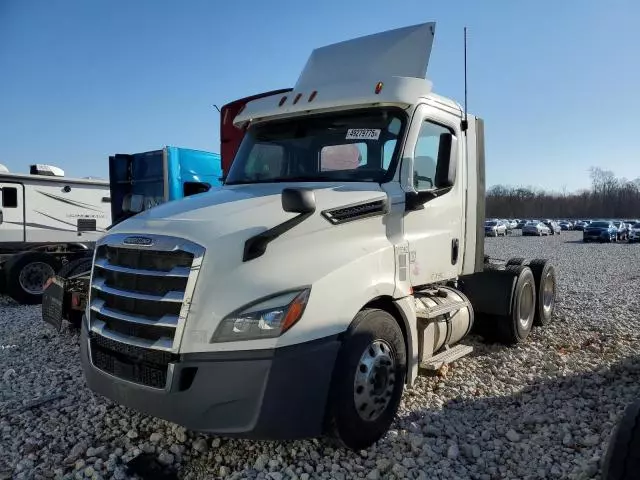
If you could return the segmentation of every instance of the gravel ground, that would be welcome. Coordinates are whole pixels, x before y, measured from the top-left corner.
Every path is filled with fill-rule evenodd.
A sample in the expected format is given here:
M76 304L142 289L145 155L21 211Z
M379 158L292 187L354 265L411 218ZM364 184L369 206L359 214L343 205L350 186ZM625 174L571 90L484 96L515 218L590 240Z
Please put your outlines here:
M559 294L555 323L534 331L526 344L511 348L483 343L475 336L467 340L476 347L474 353L452 365L442 377L421 377L414 388L406 391L399 415L390 433L371 449L357 453L331 448L316 440L292 442L254 442L201 436L164 421L148 417L95 396L85 387L78 359L78 336L68 331L60 335L42 325L39 307L16 306L5 300L0 306L0 478L34 479L41 478L130 478L124 464L138 455L150 454L186 479L223 478L299 479L322 478L520 479L537 478L597 478L604 449L611 431L626 404L640 396L640 361L638 357L640 310L640 245L614 244L581 244L579 232L564 232L560 236L540 238L514 236L487 240L487 253L498 258L517 256L550 258L558 270Z

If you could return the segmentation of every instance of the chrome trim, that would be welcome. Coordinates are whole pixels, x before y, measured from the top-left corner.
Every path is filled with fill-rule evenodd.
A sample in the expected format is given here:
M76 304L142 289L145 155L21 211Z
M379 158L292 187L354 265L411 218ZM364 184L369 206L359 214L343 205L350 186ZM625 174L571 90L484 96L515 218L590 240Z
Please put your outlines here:
M106 280L101 278L96 280L91 286L91 288L109 294L132 299L149 301L164 302L173 302L175 303L182 302L184 298L184 293L179 291L171 291L163 296L135 292L126 290L122 290L105 285Z
M148 389L155 392L161 391L166 392L170 392L173 382L175 364L171 362L167 364L166 384L164 388L158 388L131 381L114 375L101 369L95 365L92 358L91 345L91 339L87 336L87 350L90 366L100 372L100 374L104 375L112 379L116 382L121 382L133 386L137 388Z
M158 350L172 353L172 339L165 337L155 341L129 336L110 330L108 330L105 322L94 318L92 321L91 331L111 340L143 348Z
M114 233L105 235L97 241L94 253L94 266L99 248L103 246L107 246L129 250L138 250L150 252L158 251L169 252L183 251L193 256L192 262L184 292L180 292L181 296L180 300L169 297L168 301L181 301L182 304L175 327L175 332L169 352L178 353L184 332L186 320L188 316L196 284L205 252L205 248L193 242L181 238L162 235L148 234L144 235L154 239L154 244L152 248L132 245L123 245L123 240L135 233ZM91 295L94 285L98 284L102 289L109 288L104 286L104 280L95 278L94 274L96 269L92 267L91 278L91 287L86 310L87 324L90 331L94 321L91 314L92 299ZM115 289L111 289L114 295L124 295L130 298L150 297L153 302L165 297L141 294L131 297L131 292ZM112 340L138 345L135 338L128 342L128 337L117 339L110 336ZM149 348L160 350L165 350L151 345ZM102 334L100 331L95 333Z
M145 325L171 328L175 328L178 323L178 315L165 315L161 318L157 320L147 317L132 315L124 312L111 309L105 306L105 301L101 299L96 299L90 306L91 310L104 316L115 319L139 325Z
M138 275L143 275L159 277L173 277L188 278L191 269L187 267L175 267L170 271L166 272L157 270L134 269L110 264L106 259L103 258L96 261L94 265L103 269L119 273L126 273Z

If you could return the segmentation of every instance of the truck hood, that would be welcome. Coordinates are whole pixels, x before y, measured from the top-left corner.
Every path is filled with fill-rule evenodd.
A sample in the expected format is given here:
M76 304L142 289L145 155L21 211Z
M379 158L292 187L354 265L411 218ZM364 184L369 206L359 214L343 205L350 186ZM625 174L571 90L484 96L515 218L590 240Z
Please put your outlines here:
M201 243L203 239L210 240L242 231L245 239L294 217L296 214L283 211L281 203L281 192L286 187L301 187L299 183L272 183L218 187L206 193L196 195L154 207L118 224L108 233L141 233L145 232L171 235L178 231L182 237ZM328 184L324 182L316 184L306 183L302 187L314 189L316 200L316 211L313 216L293 229L301 233L307 232L311 229L317 229L321 225L326 228L332 226L328 221L320 217L320 212L329 209L343 207L362 202L384 199L386 194L379 185L371 182L337 183Z

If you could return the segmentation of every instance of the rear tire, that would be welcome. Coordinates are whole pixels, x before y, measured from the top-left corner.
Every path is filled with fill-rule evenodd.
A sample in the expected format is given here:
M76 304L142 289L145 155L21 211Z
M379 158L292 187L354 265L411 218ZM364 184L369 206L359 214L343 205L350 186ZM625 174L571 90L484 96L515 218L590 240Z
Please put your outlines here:
M54 275L56 271L60 268L60 263L58 259L52 255L42 252L36 251L32 251L15 255L4 264L4 268L7 294L18 303L23 304L37 304L42 302L42 295L44 291L44 286L47 280Z
M535 315L535 303L536 299L535 280L532 271L528 266L520 265L512 265L507 267L507 271L512 273L517 279L513 292L513 296L511 302L511 314L495 317L496 330L495 328L496 339L502 343L509 345L517 344L526 340L532 328Z
M366 309L359 312L354 319L343 341L335 364L327 409L327 433L345 447L355 450L366 449L382 437L388 430L397 412L404 386L406 373L406 348L402 331L394 317L384 310L374 309Z
M551 322L555 308L557 287L555 269L548 260L542 259L535 259L528 263L534 277L536 289L536 305L535 310L534 325L539 326L544 326Z
M59 271L57 275L61 277L66 278L86 272L90 271L92 263L92 258L83 257L70 261L63 266Z
M525 263L525 259L522 257L514 257L510 259L506 262L506 264L507 266L512 265L522 265Z
M605 456L602 469L602 480L629 480L636 479L640 470L640 401L635 401L627 406L621 418L614 429L610 438L608 447Z

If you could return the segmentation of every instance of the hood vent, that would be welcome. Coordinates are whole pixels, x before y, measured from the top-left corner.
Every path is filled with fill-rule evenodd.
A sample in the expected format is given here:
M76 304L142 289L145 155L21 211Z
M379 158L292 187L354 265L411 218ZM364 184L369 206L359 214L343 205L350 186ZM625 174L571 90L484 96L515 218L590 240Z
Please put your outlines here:
M381 199L379 200L369 201L345 206L323 211L322 214L327 220L333 224L339 224L385 214L387 211L387 199Z

